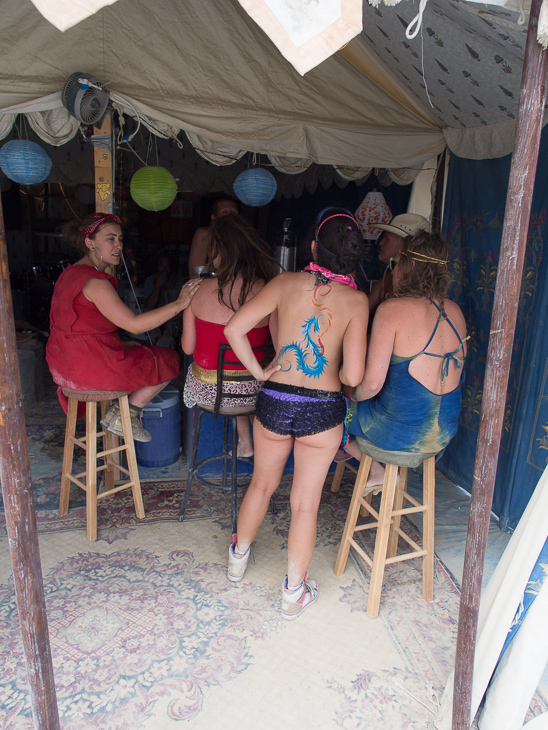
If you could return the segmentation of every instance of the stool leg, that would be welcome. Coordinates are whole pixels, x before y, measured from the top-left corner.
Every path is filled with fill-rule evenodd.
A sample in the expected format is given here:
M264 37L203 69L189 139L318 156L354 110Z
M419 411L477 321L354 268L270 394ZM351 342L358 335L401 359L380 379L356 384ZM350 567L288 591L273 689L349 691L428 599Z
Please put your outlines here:
M394 500L393 505L393 510L402 510L404 502L403 492L406 491L407 483L407 477L408 471L407 467L400 467L400 483L396 485ZM394 557L397 555L398 539L399 537L396 529L400 527L401 521L401 515L397 515L392 518L392 522L387 551L387 557Z
M231 510L232 534L235 535L237 530L237 416L231 416L232 434L232 449L231 466L232 470L231 477Z
M107 467L104 473L105 475L105 491L109 491L114 488L115 474L114 466L112 466L113 462L119 463L119 458L115 460L115 457L119 457L119 453L112 454L104 458ZM114 448L118 445L118 437L105 429L103 431L103 450L107 450ZM103 418L110 404L110 401L101 401L101 418Z
M137 463L136 458L129 406L128 396L123 396L119 398L119 402L126 453L128 468L132 485L132 491L136 516L139 519L144 519L145 515Z
M178 518L179 523L183 521L190 494L192 482L194 478L196 468L199 440L202 418L204 412L196 406L194 406L192 417L194 431L191 457L188 466L187 483L183 500Z
M97 473L96 469L97 465L97 402L86 402L86 409L86 507L87 539L91 541L95 541L97 536Z
M63 461L59 508L59 515L66 515L68 512L71 483L68 474L72 474L72 469L74 450L74 444L72 439L75 435L78 400L70 398L68 402Z
M363 496L372 461L371 457L363 455L360 461L360 465L356 479L349 509L334 570L335 575L340 576L344 572L350 547L350 539L354 533L358 517L360 506L359 498Z
M374 618L378 616L388 543L392 518L392 507L398 471L398 466L387 464L386 466L375 545L371 578L367 608L368 618Z
M423 597L425 601L433 601L433 595L434 553L434 534L435 512L435 456L425 461L423 467L423 501L427 509L423 514L423 547L427 552L423 559Z
M340 461L337 465L333 478L331 486L331 492L335 493L339 491L341 483L345 468L345 463Z

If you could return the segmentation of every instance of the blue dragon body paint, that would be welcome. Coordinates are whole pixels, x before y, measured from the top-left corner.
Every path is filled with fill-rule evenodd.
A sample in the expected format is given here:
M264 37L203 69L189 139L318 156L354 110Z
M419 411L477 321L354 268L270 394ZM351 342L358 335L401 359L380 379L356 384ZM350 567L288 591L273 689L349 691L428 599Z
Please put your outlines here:
M303 337L300 343L294 342L281 348L276 361L280 365L285 354L291 352L295 353L296 363L296 368L309 377L318 378L323 374L328 364L328 360L324 353L324 347L321 341L319 334L321 330L321 321L325 315L321 315L318 317L311 317L306 320L302 328ZM292 364L288 362L288 367L281 367L282 373L291 370ZM313 340L313 334L318 334L317 343Z

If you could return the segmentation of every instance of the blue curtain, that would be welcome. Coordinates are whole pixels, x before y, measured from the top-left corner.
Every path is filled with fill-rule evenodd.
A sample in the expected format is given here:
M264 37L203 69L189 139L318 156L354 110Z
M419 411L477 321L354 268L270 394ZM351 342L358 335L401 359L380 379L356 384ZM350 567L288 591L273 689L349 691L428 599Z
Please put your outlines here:
M450 246L455 281L451 296L464 311L470 336L463 389L463 404L458 432L438 463L440 471L471 492L491 318L511 158L476 161L451 157L444 217L443 234ZM515 528L548 461L548 260L544 243L548 230L548 127L543 134L537 170L507 397L492 511L499 516L501 529L510 530Z

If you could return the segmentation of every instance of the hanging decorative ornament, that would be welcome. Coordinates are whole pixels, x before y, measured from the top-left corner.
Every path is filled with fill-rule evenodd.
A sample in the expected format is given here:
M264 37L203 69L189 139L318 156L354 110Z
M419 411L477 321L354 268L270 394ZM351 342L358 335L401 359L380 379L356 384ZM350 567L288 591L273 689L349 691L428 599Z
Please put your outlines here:
M249 206L256 207L268 204L275 196L277 189L277 183L275 178L270 172L263 168L253 168L246 170L239 174L234 183L233 188L235 194L242 203Z
M30 185L39 183L45 180L51 171L52 161L45 151L40 145L25 139L7 141L0 150L0 167L8 178L20 184Z
M130 186L130 193L132 198L141 208L151 211L159 211L168 208L173 202L177 194L177 182L171 173L163 167L155 166L147 166L140 169L133 175Z
M360 205L355 212L355 216L361 228L363 237L370 240L376 240L382 232L380 229L372 228L370 224L377 223L385 224L390 222L392 215L381 192L374 188L369 191Z

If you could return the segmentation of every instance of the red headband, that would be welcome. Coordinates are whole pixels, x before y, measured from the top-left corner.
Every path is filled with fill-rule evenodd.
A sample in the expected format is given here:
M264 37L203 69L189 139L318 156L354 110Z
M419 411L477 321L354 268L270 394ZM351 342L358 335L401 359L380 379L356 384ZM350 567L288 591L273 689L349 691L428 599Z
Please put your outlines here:
M109 220L111 220L121 226L123 225L120 217L114 214L108 213L103 213L98 212L91 214L92 218L96 219L94 223L90 224L84 231L84 239L88 237L94 233L102 224Z

